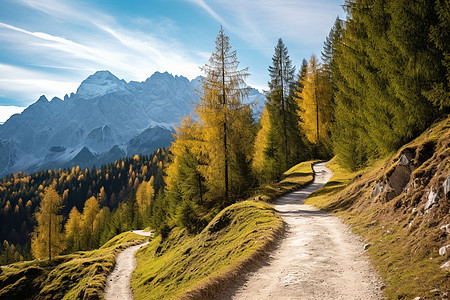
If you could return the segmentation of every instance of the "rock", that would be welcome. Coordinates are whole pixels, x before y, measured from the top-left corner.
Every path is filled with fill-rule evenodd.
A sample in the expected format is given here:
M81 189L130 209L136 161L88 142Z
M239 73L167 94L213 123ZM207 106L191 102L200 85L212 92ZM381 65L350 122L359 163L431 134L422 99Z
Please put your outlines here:
M443 184L444 191L444 195L447 195L450 191L450 174L446 179Z
M450 245L448 245L441 247L439 250L439 255L443 255L441 256L448 254L450 250Z
M367 245L366 243L363 247L364 250L366 250L370 247L372 246L369 242Z
M450 234L450 224L447 224L440 227L441 232L442 231L446 233Z
M405 166L409 165L410 161L405 154L402 154L400 157L399 161L399 165L401 165Z
M438 193L433 189L435 188L431 188L429 192L428 199L425 205L424 209L425 211L431 208L431 206L435 204L439 200L438 195Z
M412 210L413 215L417 210L418 209L414 207Z
M421 300L421 297L415 297L414 300Z
M384 186L382 182L378 182L374 187L372 194L372 198L374 198L384 191Z

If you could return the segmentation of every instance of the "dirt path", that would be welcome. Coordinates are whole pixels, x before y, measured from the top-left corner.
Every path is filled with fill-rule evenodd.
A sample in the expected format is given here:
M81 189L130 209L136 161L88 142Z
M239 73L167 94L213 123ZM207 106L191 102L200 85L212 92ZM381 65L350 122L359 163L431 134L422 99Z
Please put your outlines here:
M130 283L131 279L131 275L134 270L136 266L136 260L134 256L137 250L149 243L147 242L141 244L129 247L124 250L117 256L116 261L116 265L112 273L107 277L107 283L104 294L104 298L107 300L133 300L133 295L131 289ZM141 235L146 236L150 236L152 232L145 232L142 230L135 230L131 232Z
M277 248L272 254L267 264L248 276L248 280L238 288L225 293L223 299L361 299L383 299L380 287L381 283L376 274L369 265L360 238L353 234L337 217L308 205L303 205L304 201L310 193L320 188L333 176L323 163L314 165L316 176L314 182L303 189L289 194L278 199L274 206L288 226L287 233Z

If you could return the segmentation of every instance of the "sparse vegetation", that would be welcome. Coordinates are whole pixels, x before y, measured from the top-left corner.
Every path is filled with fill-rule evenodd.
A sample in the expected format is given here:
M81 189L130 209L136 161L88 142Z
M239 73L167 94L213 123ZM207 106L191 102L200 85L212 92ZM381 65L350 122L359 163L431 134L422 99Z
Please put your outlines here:
M450 272L439 267L446 262L446 258L438 253L439 248L450 243L450 235L439 228L450 223L449 207L449 194L444 194L442 184L449 174L450 166L450 117L434 125L418 138L400 149L398 153L373 163L370 168L354 173L339 167L335 159L326 165L334 172L334 176L326 186L307 199L307 203L334 212L350 225L354 232L364 237L366 243L373 244L368 250L374 264L382 276L386 284L385 293L389 299L411 299L419 296L425 299L444 297L450 289ZM396 170L402 155L409 156L412 173L402 177L398 176ZM427 208L426 204L432 188L436 191L438 201ZM375 186L389 180L390 186L375 196L374 192ZM406 179L404 184L399 194L395 189L401 180Z

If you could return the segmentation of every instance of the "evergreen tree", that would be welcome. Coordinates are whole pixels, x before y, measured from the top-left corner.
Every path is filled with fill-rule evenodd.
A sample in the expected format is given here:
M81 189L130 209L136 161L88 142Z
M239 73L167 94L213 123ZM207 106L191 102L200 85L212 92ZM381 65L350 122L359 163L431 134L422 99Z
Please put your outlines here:
M65 249L64 234L62 231L62 216L60 212L62 208L62 199L56 191L54 187L51 186L46 188L38 211L35 216L36 218L37 224L32 235L32 252L34 257L39 259L44 258L48 258L50 262L53 257L60 254Z
M281 38L280 38L275 48L275 52L272 58L272 64L269 68L269 74L271 79L268 83L270 89L267 96L267 106L271 122L273 128L278 134L273 137L277 137L277 141L271 141L271 143L279 143L282 155L282 160L278 162L283 170L287 168L297 161L298 157L293 157L293 154L299 146L297 141L301 140L298 135L298 131L297 105L293 99L293 94L295 86L295 68L292 64L288 51Z
M367 159L388 154L418 135L449 107L444 103L448 97L448 80L444 77L447 73L445 65L445 48L448 43L439 43L440 38L448 34L441 30L447 21L441 22L439 11L443 2L422 0L413 2L402 0L391 1L379 0L346 1L348 18L336 47L334 57L335 67L331 66L336 108L336 125L334 131L335 150L344 164L353 168L363 165Z

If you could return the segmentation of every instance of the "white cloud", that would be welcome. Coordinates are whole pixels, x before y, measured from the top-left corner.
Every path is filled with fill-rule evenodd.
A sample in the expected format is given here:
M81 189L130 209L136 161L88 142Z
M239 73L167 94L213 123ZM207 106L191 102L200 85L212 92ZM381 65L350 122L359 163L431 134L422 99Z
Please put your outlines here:
M5 122L9 119L9 117L15 114L21 113L25 108L26 107L10 106L0 106L0 124L4 123Z
M230 0L226 1L216 0L209 1L210 6L206 5L203 0L183 0L196 4L209 13L214 18L219 21L224 19L228 22L223 22L225 28L245 40L254 49L259 50L268 56L272 53L276 41L279 37L289 41L291 45L290 49L306 47L312 51L316 51L316 49L312 49L311 45L321 44L325 38L334 22L334 19L342 10L339 5L343 3L343 0L326 1L294 0L249 0L245 1L239 0ZM221 17L217 16L216 11L221 11Z
M8 74L8 77L0 76L0 97L10 98L15 100L23 105L27 105L37 100L40 95L45 94L51 99L55 96L63 98L66 93L75 92L79 82L62 81L56 76L50 76L46 73L40 72L5 64L0 64L0 74ZM19 99L15 99L15 98L19 92L22 98Z
M74 91L72 80L79 83L85 78L97 70L109 70L120 78L128 80L143 80L156 71L167 71L175 75L182 75L192 79L200 74L198 66L202 60L193 49L188 49L166 34L173 24L168 20L163 18L153 23L151 33L127 29L114 18L80 2L49 0L34 1L28 0L19 0L22 5L49 15L49 23L19 25L0 22L0 43L6 44L20 54L23 66L15 68L13 73L6 73L8 78L0 78L0 96L29 104L42 94L61 95ZM27 66L40 67L40 72L33 70ZM14 66L3 64L0 68L12 68ZM58 35L58 25L65 26ZM70 83L64 82L59 78L69 78ZM164 32L164 39L156 37ZM147 22L142 17L137 23ZM39 32L29 28L40 28ZM51 74L60 73L59 77ZM158 24L165 28L160 30Z

